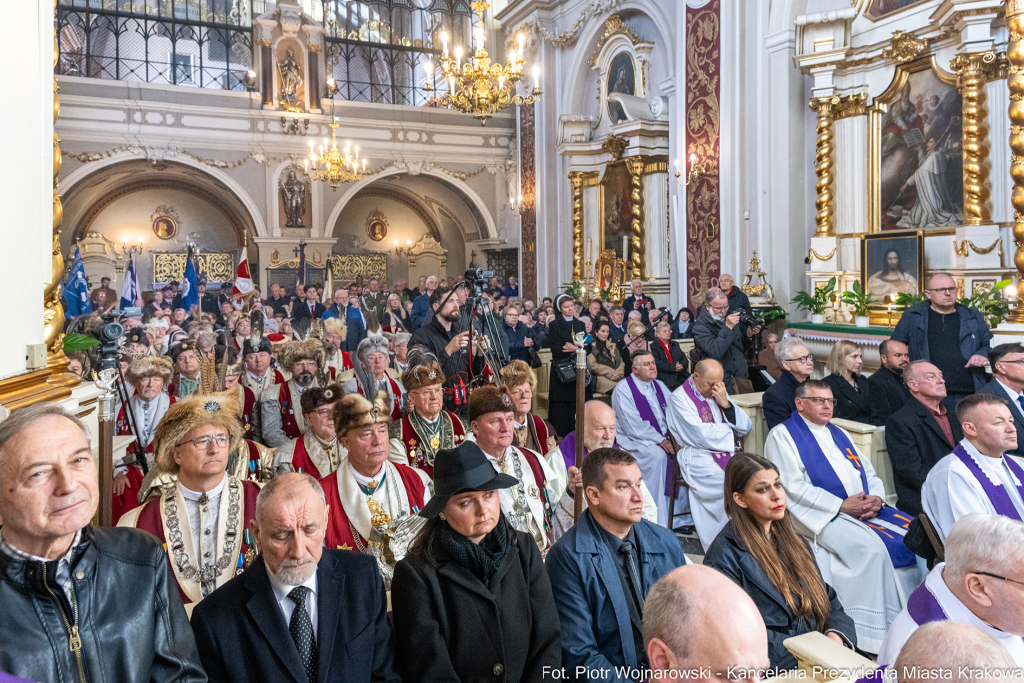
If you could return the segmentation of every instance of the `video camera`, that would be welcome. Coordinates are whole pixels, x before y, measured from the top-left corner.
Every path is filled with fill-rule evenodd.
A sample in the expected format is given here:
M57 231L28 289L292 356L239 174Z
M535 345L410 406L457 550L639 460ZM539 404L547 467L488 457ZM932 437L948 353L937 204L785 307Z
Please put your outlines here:
M494 278L494 272L478 268L467 270L464 275L464 284L474 297L482 297L484 293L484 288L490 278Z
M125 333L124 325L120 322L120 318L141 316L141 307L126 307L122 310L112 309L102 316L102 321L96 335L100 342L100 369L112 368L117 365L117 353L121 340Z

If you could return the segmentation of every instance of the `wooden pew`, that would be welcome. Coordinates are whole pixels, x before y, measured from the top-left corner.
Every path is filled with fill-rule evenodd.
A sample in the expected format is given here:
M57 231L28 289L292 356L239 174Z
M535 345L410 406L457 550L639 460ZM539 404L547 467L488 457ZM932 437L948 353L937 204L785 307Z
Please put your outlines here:
M804 672L808 680L812 679L821 683L828 683L834 681L853 681L868 676L878 668L877 664L869 659L835 642L820 632L814 631L786 639L783 643L786 648L798 660L798 670Z
M534 368L537 378L537 386L535 390L531 412L536 415L547 420L549 407L549 385L552 357L550 349L539 349L537 353L542 364L540 368Z
M753 426L746 436L741 438L742 447L745 452L764 455L764 446L768 431L762 407L762 401L763 391L758 393L742 394L729 396L737 406L749 416Z

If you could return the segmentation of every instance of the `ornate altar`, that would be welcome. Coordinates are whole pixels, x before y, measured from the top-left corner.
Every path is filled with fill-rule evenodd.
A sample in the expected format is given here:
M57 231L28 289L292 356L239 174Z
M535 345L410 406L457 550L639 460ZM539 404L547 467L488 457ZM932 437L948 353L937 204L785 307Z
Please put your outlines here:
M747 295L752 305L764 304L769 305L776 305L772 286L768 283L766 274L760 268L760 262L755 251L753 251L748 270L740 287L741 291Z

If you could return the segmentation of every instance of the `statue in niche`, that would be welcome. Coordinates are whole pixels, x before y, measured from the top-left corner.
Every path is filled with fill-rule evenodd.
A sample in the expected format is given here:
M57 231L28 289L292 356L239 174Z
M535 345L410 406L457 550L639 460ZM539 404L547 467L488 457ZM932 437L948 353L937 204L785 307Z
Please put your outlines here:
M279 63L280 77L280 98L281 102L290 108L297 106L297 93L302 83L302 79L299 66L295 56L294 48L289 47L286 52L285 59Z
M306 202L308 189L306 183L299 179L295 170L289 169L286 180L280 183L280 199L286 218L286 227L292 227L301 228L306 227L303 220L306 212Z

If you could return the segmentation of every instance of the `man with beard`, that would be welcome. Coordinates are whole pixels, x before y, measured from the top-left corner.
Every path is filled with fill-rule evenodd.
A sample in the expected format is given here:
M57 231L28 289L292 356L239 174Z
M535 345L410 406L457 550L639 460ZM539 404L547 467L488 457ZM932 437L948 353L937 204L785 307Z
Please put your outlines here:
M739 323L740 311L729 313L729 301L726 295L721 289L714 288L708 290L704 306L701 310L693 329L694 342L707 356L716 360L722 365L724 372L724 382L729 394L752 392L752 385L748 378L747 361L743 353L742 327Z
M401 416L405 390L401 384L386 373L389 356L389 343L380 333L370 335L360 343L356 353L357 361L353 378L346 382L343 388L345 394L358 393L367 397L374 397L380 392L386 395L386 399L392 420L398 420Z
M291 379L282 384L277 384L264 390L260 398L264 442L269 446L275 448L282 446L306 432L307 426L300 407L302 393L308 388L319 385L317 375L324 366L325 352L322 343L317 340L309 340L304 342L294 341L282 343L278 356L281 367L292 374ZM333 381L334 377L333 371L328 374Z
M870 276L867 282L867 291L879 300L888 295L894 295L899 293L914 294L918 292L917 278L903 271L900 252L894 249L888 249L885 254L882 269Z
M872 400L879 403L879 415L890 415L905 406L912 398L903 380L903 373L909 364L909 351L906 345L898 341L887 339L880 344L879 351L881 367L867 379Z
M304 473L286 473L267 483L257 499L253 533L261 551L250 569L198 606L190 623L197 639L202 641L199 654L203 667L211 680L238 683L260 680L331 681L400 683L393 662L393 635L387 619L387 598L373 558L323 547L330 511L321 485ZM359 634L360 647L348 647L354 634Z
M272 348L270 340L266 337L261 337L258 343L254 344L252 340L245 340L242 347L242 354L245 370L239 379L242 384L252 389L258 400L266 389L285 382L284 376L279 370L270 368Z
M469 331L460 331L460 315L458 298L453 294L441 308L442 303L448 295L448 290L438 288L430 296L430 305L434 312L433 318L425 325L415 331L410 340L410 347L421 347L436 357L441 368L450 384L460 372L464 377L468 370L467 351L469 340ZM473 373L483 372L484 364L479 344L474 343L474 350L478 356L473 359ZM455 402L449 397L446 401L446 408L455 411Z
M323 323L325 334L324 339L326 354L326 366L334 369L336 374L353 369L348 346L349 330L347 325L339 318L324 318Z

